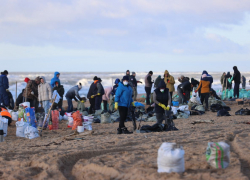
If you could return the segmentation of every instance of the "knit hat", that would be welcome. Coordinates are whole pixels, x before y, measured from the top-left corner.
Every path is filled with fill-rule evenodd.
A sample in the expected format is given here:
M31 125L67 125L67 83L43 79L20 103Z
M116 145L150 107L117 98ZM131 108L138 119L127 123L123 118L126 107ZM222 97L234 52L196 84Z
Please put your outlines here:
M80 90L82 88L82 84L80 82L78 86L79 88Z
M57 82L56 80L55 84L59 84L58 80Z
M148 71L150 72L148 73L152 75L154 73L152 71Z
M98 77L96 75L93 80L96 81L94 80L98 80Z
M122 81L126 80L129 81L129 77L127 76L123 76L123 77Z
M98 78L98 81L102 82L102 79L100 78Z
M6 75L8 75L8 71L6 70L5 69L3 73Z
M30 80L27 76L24 80L24 82L28 83Z
M132 75L137 74L134 72L132 72Z

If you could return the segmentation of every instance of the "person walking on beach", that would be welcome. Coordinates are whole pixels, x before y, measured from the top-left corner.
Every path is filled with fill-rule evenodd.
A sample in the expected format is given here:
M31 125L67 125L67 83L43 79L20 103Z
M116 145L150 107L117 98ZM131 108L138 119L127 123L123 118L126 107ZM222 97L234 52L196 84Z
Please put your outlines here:
M160 126L162 124L163 120L165 120L166 119L165 114L165 110L169 111L170 110L171 100L171 96L168 88L164 81L162 80L158 85L158 86L154 91L153 95L153 99L155 104L155 110L157 122Z
M49 114L48 113L50 106L50 102L52 99L52 89L49 83L46 83L46 80L44 76L41 76L40 78L40 82L41 82L38 86L38 101L42 103L45 113L45 114Z
M9 82L7 77L8 75L8 71L6 70L3 72L1 72L0 79L0 105L2 104L7 107L11 106L10 105L10 100L9 96L7 92L9 87Z
M242 89L245 89L246 87L246 80L245 76L242 76Z
M223 82L225 82L224 78L225 80L226 73L224 71L223 73L220 80L222 87L222 93L226 88L226 84Z
M150 71L149 72L145 77L145 84L146 98L146 104L149 105L150 105L150 98L152 86L154 82L152 81L152 77L153 73L154 72Z
M35 112L39 111L38 110L39 101L38 98L38 86L40 83L40 78L39 76L34 79L36 80L30 80L29 78L25 78L25 80L24 80L27 84L25 89L23 93L23 97L25 98L26 102L30 102L30 107L35 107Z
M137 97L137 93L138 95L137 90L137 84L139 83L143 83L141 81L137 81L136 77L136 73L134 72L132 72L132 75L130 77L130 81L132 85L133 91L133 100L136 101Z
M60 74L59 72L55 72L54 75L54 76L51 80L51 84L50 82L52 89L55 85L56 80L59 84L60 85L61 85L60 80L59 78Z
M65 97L66 97L68 104L67 112L72 112L73 110L73 106L72 99L74 99L76 101L80 100L81 102L82 100L82 99L79 94L79 92L82 88L82 84L80 82L79 84L75 86L68 90L68 92L67 92Z
M234 85L234 97L237 98L235 97L239 98L239 89L241 81L241 74L238 69L237 66L234 66L233 68L234 72L232 80L233 80L235 84Z
M115 95L115 110L119 110L120 118L119 127L117 130L117 134L130 134L133 132L129 132L125 126L124 122L126 121L127 116L128 112L128 108L132 105L135 106L132 97L133 91L128 82L129 82L129 78L128 76L124 76L122 80L122 82L120 82Z
M201 79L198 87L195 91L196 94L199 90L200 88L201 90L201 102L204 106L204 99L206 104L205 109L208 110L208 99L210 94L211 88L211 83L209 79L209 77L207 77L207 73L204 71L203 71Z
M172 104L172 97L174 90L175 92L175 88L174 86L175 82L174 77L169 74L168 70L165 70L164 77L164 81L166 85L166 88L168 88L170 95L170 101Z

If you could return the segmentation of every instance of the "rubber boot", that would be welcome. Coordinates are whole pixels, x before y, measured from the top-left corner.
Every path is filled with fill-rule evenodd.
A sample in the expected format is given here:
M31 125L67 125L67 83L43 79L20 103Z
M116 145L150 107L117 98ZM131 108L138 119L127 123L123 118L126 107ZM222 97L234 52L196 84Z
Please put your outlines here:
M122 132L121 128L118 128L117 130L117 134L122 134Z
M133 132L128 131L126 127L122 127L124 128L121 128L122 134L132 134Z

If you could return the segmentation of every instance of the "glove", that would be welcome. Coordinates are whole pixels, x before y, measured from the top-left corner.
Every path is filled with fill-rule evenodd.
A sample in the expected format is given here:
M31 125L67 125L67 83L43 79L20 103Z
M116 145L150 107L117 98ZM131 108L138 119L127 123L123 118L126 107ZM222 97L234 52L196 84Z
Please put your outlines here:
M184 97L186 94L187 93L183 93Z
M170 80L166 81L169 83L170 83Z
M92 95L91 98L94 98L95 96L96 95Z
M97 95L100 95L100 93L97 93Z
M34 95L34 92L32 90L31 94Z
M169 105L165 108L167 109L163 109L169 111L170 109L170 105Z
M113 109L117 110L118 108L118 102L115 102L115 108Z
M164 109L165 111L167 107L163 104L159 103L158 105Z
M131 105L135 107L134 101L133 103L132 101Z
M79 102L83 103L86 101L82 100Z

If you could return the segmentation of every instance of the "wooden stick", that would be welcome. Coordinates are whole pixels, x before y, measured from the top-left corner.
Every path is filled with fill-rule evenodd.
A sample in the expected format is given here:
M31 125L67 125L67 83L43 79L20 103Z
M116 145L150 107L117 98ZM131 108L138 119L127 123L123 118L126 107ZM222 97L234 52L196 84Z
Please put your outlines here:
M46 118L43 123L42 129L40 131L40 135L42 138L42 131L46 122L48 117L49 117L50 113L51 110L54 104L55 100L57 96L57 93L54 98L51 106L49 110Z
M16 99L14 107L14 109L17 109L16 103L17 101L17 80L16 82Z

